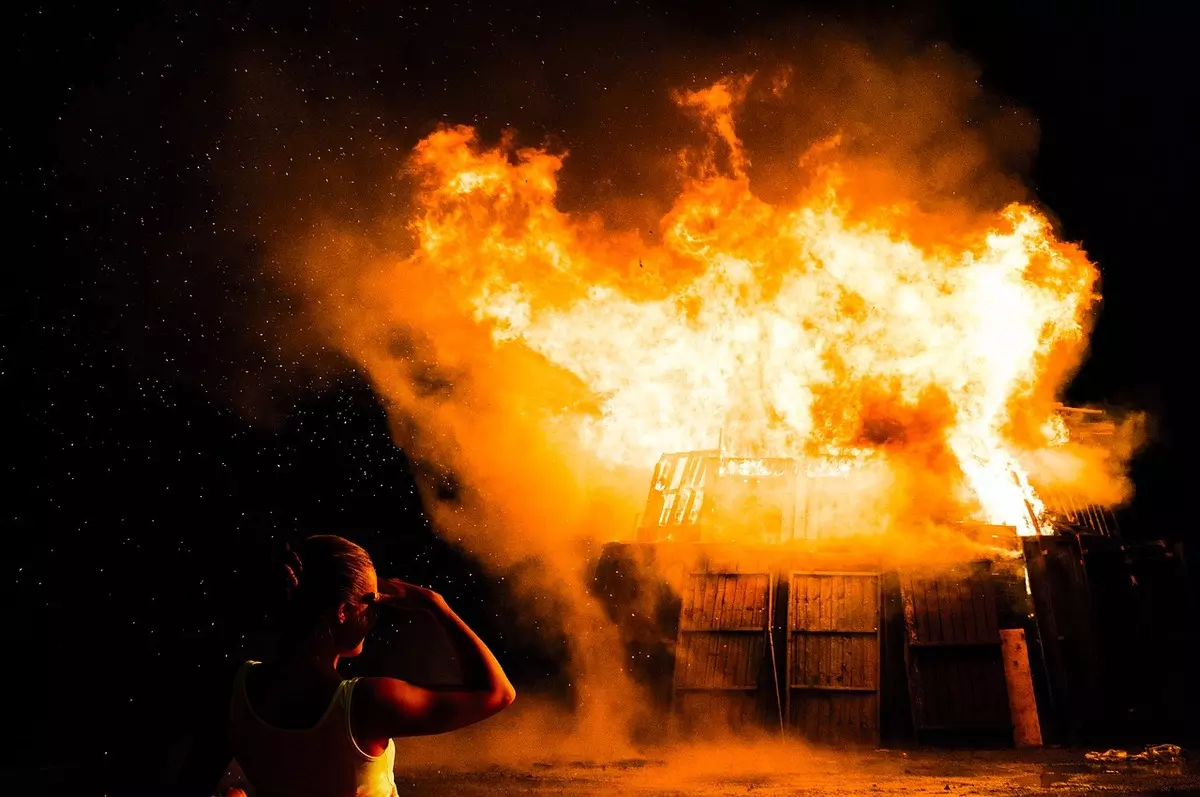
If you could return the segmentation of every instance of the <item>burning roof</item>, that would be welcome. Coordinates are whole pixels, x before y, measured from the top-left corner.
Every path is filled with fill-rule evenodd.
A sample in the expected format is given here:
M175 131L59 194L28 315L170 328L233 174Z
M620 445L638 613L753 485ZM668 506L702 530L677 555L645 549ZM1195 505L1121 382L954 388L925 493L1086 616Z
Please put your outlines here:
M718 449L663 454L655 467L644 511L639 522L639 536L646 541L674 540L689 541L728 539L766 543L870 533L856 526L860 515L854 508L840 507L841 496L850 493L850 501L858 501L858 489L845 483L854 481L858 472L854 467L831 469L821 463L789 458L751 458L726 456ZM1083 500L1067 491L1041 489L1036 490L1044 510L1038 526L1046 533L1069 530L1108 535L1120 533L1113 510ZM1101 438L1113 434L1116 426L1101 410L1061 407L1058 414L1080 435Z

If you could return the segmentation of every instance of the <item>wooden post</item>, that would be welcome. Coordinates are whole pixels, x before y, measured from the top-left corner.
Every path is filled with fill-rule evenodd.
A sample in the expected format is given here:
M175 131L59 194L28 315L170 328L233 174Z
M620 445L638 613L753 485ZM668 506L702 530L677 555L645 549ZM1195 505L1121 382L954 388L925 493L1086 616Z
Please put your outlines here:
M1023 629L1001 629L1000 634L1005 676L1010 710L1014 732L1014 740L1016 747L1042 747L1042 738L1025 634Z

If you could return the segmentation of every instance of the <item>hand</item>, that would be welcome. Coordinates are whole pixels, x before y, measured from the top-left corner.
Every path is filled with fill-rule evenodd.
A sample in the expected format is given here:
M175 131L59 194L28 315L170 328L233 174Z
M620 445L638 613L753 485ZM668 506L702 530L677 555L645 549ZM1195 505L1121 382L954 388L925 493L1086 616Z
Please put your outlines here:
M444 603L442 597L434 591L396 579L386 579L379 582L379 603L393 608L406 609L430 608Z

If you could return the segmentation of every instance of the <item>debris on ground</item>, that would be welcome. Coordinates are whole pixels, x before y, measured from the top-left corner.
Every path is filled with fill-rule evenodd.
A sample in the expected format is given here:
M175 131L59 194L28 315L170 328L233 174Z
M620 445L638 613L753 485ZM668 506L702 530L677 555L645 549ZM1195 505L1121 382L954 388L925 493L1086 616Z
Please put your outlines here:
M1180 746L1172 744L1162 744L1158 745L1149 745L1140 753L1132 754L1122 749L1111 749L1101 752L1088 752L1085 756L1086 760L1096 763L1176 763L1181 760L1182 752Z
M1103 752L1088 752L1085 756L1086 760L1097 763L1120 763L1128 760L1129 756L1127 751L1120 749L1110 749Z

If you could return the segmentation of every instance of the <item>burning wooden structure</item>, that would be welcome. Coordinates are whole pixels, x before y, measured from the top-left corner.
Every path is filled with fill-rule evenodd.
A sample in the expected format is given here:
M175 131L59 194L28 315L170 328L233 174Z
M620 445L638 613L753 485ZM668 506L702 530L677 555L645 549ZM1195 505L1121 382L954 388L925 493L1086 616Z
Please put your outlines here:
M757 728L836 746L905 743L1003 745L1113 738L1137 699L1127 685L1145 677L1149 662L1119 648L1186 655L1184 643L1194 644L1194 600L1188 592L1181 550L1121 543L1112 512L1047 495L1046 510L1058 532L1023 538L1011 527L963 524L960 533L987 541L992 554L937 568L903 564L839 525L845 506L795 459L755 460L722 457L716 450L664 455L656 468L635 541L607 547L596 585L624 621L635 659L646 663L640 674L682 733ZM1165 611L1164 592L1170 592L1171 625L1152 642L1130 613ZM1116 558L1124 557L1137 595L1121 595ZM1170 717L1146 718L1152 727L1172 728ZM739 523L759 528L751 546ZM1188 685L1177 684L1179 705ZM1133 571L1155 578L1142 584Z

